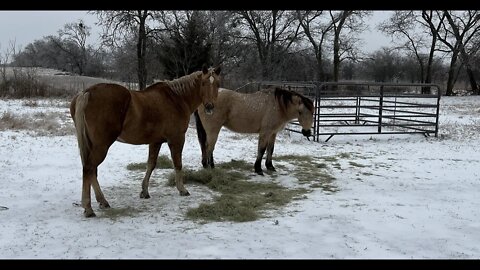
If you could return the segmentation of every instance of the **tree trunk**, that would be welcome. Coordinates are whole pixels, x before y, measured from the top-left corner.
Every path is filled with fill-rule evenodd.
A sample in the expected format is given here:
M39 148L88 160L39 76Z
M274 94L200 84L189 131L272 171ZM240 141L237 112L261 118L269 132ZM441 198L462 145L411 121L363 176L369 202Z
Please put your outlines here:
M315 56L317 63L317 81L324 81L324 77L323 62L323 57L321 49L321 47L315 47Z
M138 66L137 71L139 87L139 90L142 90L146 88L147 71L146 66L145 56L146 44L146 38L147 40L145 26L146 16L139 11L139 18L140 20L138 37L137 48L137 60Z
M476 82L475 77L470 64L470 58L466 52L463 46L462 47L460 53L461 53L462 59L463 60L465 64L466 70L472 90L474 95L478 95L479 93L478 86Z
M452 56L448 73L448 77L446 91L446 96L452 96L453 94L453 88L455 81L455 69L457 57L457 53L455 51Z
M479 95L479 91L478 86L475 79L474 74L471 68L470 67L466 67L466 71L469 78L470 84L474 95Z
M430 49L429 56L426 69L426 74L425 83L431 83L432 81L432 69L434 54L436 42L436 35L433 35ZM430 87L426 87L422 88L422 94L426 94L430 93Z
M334 49L333 68L333 80L334 82L338 82L339 78L339 74L340 58L339 54L340 46L339 37L339 33L337 34L336 32L334 40Z

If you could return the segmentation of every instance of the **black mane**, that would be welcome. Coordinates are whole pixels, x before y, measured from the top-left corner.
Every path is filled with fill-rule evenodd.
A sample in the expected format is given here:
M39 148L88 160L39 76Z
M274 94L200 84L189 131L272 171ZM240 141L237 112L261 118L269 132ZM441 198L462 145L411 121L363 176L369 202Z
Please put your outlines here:
M281 101L286 108L291 101L292 103L292 98L294 95L300 97L303 103L307 108L309 110L313 112L314 108L313 101L310 99L296 92L276 87L274 93L275 97L279 102Z

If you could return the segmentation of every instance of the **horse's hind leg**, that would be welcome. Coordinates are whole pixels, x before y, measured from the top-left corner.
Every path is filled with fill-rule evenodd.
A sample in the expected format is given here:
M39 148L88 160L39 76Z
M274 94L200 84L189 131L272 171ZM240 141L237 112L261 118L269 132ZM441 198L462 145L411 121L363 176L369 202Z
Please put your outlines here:
M264 175L261 166L261 162L266 149L267 136L264 134L260 134L259 137L258 145L257 156L254 166L255 172L260 175Z
M96 167L95 172L95 177L92 178L92 182L91 184L94 190L96 199L99 204L100 208L104 209L109 208L111 207L105 198L103 193L98 182L97 176L98 178L98 172L97 174L98 169Z
M93 187L95 194L96 199L100 204L100 208L109 208L110 206L106 200L101 189L97 179L97 169L99 165L103 162L110 146L114 142L109 142L111 143L94 144L90 153L89 154L89 158L86 162L87 166L83 166L83 179L82 200L82 204L85 210L85 217L94 217L95 215L91 206L91 186Z
M175 170L175 180L176 186L181 196L187 196L191 194L185 189L184 185L184 178L182 168L182 154L184 143L184 134L181 134L173 140L169 140L168 143L170 149L171 155Z
M94 217L96 216L91 206L91 185L93 182L93 180L96 176L96 166L95 168L91 167L90 168L86 167L83 167L83 174L82 195L82 205L84 209L84 213L85 217Z
M267 143L267 149L266 147L267 155L265 164L267 168L267 170L274 171L276 171L272 163L272 157L274 149L274 146L276 138L276 133L275 133L271 135L268 142Z
M146 199L150 198L150 196L148 190L149 183L150 177L152 173L155 168L157 162L158 156L161 146L162 143L154 143L149 145L149 152L147 164L147 170L144 178L142 182L142 190L140 194L140 198L144 198Z

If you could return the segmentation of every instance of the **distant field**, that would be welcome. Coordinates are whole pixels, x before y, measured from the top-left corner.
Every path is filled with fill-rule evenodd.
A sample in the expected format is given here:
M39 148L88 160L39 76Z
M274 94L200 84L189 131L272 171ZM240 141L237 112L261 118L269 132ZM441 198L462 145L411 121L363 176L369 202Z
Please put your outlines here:
M78 92L91 86L98 83L115 83L123 85L130 89L134 89L138 86L136 84L120 82L102 78L91 77L87 76L82 76L54 69L37 67L6 67L6 74L7 78L12 78L14 75L14 71L24 74L28 74L37 79L41 82L45 83L53 88L59 89L63 89L66 93L67 96L73 95Z

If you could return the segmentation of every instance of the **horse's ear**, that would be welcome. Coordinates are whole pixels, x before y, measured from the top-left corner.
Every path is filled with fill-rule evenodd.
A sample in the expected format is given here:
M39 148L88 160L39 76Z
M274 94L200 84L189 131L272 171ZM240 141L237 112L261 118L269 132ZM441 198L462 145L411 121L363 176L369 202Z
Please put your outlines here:
M207 74L208 72L208 68L206 64L203 64L202 69L203 74Z
M221 70L221 66L219 66L215 68L214 71L217 75L220 75Z

